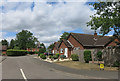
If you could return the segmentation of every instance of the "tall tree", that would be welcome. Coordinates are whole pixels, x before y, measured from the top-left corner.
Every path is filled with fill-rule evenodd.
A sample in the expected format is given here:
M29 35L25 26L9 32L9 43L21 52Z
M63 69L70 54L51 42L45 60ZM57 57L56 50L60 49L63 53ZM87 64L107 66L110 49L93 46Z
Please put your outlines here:
M15 45L15 40L12 39L10 42L10 49L13 49Z
M59 41L62 41L62 39L67 39L67 37L68 37L70 33L66 32L64 32L61 36Z
M118 2L109 2L105 1L107 2L102 2L92 3L91 6L92 4L94 8L97 12L93 15L89 17L91 17L91 21L87 22L87 26L91 26L91 29L94 29L95 31L100 28L100 33L104 35L108 33L112 30L114 30L114 34L117 38L118 37L120 36L120 1Z
M50 44L47 49L53 49L54 45L55 44Z
M5 39L1 41L2 45L7 45L7 47L9 43L7 43L9 42Z
M23 30L17 34L16 39L16 47L17 45L20 49L33 48L35 47L35 42L37 42L38 41L36 37L34 37L32 33L30 31L26 30Z

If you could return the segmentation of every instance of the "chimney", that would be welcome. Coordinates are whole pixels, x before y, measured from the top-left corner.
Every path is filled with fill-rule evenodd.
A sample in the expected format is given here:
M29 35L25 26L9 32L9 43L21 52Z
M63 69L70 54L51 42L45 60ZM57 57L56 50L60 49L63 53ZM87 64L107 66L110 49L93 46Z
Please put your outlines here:
M97 34L95 30L94 36L94 40L97 41Z
M97 35L96 31L94 34L95 38Z

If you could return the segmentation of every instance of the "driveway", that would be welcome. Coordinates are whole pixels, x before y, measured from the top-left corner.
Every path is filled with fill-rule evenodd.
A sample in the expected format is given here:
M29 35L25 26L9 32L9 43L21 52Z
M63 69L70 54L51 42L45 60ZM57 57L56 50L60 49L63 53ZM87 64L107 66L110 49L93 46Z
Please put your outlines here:
M78 70L65 67L55 64L42 61L38 59L34 58L31 56L21 56L19 57L7 57L7 59L5 59L2 63L2 79L114 79L118 79L118 72L101 71L94 71L82 70ZM107 80L109 81L111 80Z

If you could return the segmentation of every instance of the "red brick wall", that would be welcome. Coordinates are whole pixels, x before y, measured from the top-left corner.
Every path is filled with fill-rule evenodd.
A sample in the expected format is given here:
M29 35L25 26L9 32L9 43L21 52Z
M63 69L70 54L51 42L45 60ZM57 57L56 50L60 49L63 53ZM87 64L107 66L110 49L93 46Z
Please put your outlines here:
M70 48L67 47L64 43L65 42L62 42L59 48L59 53L60 55L64 55L64 49L62 54L61 52L61 47L63 49L68 48L68 57L72 56L71 55L71 51Z
M71 44L75 47L80 47L81 50L85 48L76 40L70 35L68 39Z

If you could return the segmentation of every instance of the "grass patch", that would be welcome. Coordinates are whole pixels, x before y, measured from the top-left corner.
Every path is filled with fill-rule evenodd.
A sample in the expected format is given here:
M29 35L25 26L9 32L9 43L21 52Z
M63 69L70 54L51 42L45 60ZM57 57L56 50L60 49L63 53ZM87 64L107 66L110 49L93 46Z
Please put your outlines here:
M78 61L66 61L62 62L55 62L55 64L57 64L68 67L77 69L81 69L92 70L100 70L99 65L95 64L83 63L82 63ZM116 67L105 67L104 70L113 71L118 71L118 68Z

